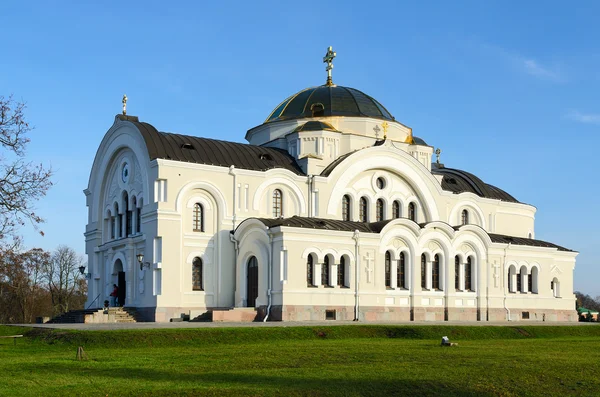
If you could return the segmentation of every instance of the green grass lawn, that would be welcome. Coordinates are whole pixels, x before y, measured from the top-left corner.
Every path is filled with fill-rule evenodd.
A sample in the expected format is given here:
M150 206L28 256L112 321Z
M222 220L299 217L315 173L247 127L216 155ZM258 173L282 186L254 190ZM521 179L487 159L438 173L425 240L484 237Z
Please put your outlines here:
M600 326L558 327L360 326L212 329L120 331L42 331L0 326L0 335L25 333L15 346L11 339L0 339L0 396L73 395L97 396L146 395L249 395L253 396L324 395L445 395L520 395L578 395L591 396L600 395ZM438 342L444 334L460 344L457 348L441 348ZM77 346L83 346L89 359L85 361L76 360Z

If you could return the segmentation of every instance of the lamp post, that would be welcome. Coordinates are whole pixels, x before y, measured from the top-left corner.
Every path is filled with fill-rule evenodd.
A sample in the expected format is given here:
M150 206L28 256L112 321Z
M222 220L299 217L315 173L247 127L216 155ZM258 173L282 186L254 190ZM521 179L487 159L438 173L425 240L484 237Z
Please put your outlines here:
M150 267L150 263L148 262L144 262L144 257L143 253L138 253L136 256L140 266L140 271L142 271L144 267L148 268Z
M81 274L85 276L86 279L91 279L91 273L88 272L87 274L85 271L86 267L83 265L82 265L78 267L78 268Z

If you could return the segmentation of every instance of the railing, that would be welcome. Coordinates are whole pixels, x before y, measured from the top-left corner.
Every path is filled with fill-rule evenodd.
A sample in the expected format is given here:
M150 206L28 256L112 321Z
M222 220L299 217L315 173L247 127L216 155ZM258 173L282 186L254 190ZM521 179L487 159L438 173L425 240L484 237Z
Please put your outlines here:
M101 293L90 303L91 304L87 306L89 307L86 307L86 310L90 308L99 297L100 297Z
M16 345L16 338L19 338L24 336L22 335L13 335L9 336L0 336L0 338L13 338L14 345Z

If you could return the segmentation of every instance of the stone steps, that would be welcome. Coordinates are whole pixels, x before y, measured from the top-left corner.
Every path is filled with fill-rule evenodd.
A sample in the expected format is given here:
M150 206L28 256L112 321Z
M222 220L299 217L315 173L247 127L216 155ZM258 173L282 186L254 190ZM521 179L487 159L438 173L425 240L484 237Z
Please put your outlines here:
M74 310L55 317L48 322L50 323L130 323L137 322L137 311L133 308L112 307L107 309L102 309Z

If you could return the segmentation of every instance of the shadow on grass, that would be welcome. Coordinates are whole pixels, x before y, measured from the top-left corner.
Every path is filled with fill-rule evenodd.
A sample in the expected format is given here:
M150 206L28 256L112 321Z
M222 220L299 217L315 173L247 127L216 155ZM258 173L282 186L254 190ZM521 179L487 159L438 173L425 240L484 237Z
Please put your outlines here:
M283 368L279 370L268 369L268 372L281 372L277 374L266 374L260 369L253 368L246 371L197 373L172 370L141 368L94 368L94 363L81 365L68 363L55 363L51 366L38 367L33 365L23 366L22 372L34 371L48 379L47 391L52 391L53 387L51 379L68 374L72 378L85 377L86 381L80 384L88 384L91 392L99 392L101 388L93 386L95 378L101 384L108 385L113 392L117 391L119 395L169 394L178 395L214 394L219 395L348 395L376 396L391 395L430 396L438 395L451 396L487 396L498 395L498 389L494 392L471 388L467 384L457 385L448 380L434 379L401 379L401 374L395 379L383 378L377 373L370 373L366 368L359 378L350 375L346 377L331 377L331 369L324 374L317 371L304 370L300 373L295 373L293 368Z

